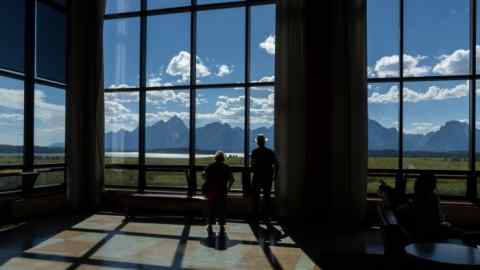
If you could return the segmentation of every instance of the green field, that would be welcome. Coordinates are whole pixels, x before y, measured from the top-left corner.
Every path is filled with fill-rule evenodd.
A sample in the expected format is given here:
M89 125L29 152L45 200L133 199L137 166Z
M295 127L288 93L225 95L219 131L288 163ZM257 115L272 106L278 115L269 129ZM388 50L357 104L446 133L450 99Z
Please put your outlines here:
M448 157L404 157L403 164L403 168L408 169L439 170L464 171L468 170L468 158ZM441 195L452 196L465 196L466 190L466 178L459 176L459 179L438 179L437 193ZM371 169L398 169L398 158L392 157L369 157L368 162L368 167ZM376 177L368 177L368 193L377 193L380 178ZM407 180L407 193L413 193L413 187L415 179L411 178ZM390 185L394 186L394 178L381 178ZM476 162L476 168L480 168L480 162Z
M146 181L147 187L187 187L187 175L183 172L171 172L147 171L146 176ZM116 169L105 169L105 185L120 185L136 187L137 186L138 180L138 170ZM165 165L163 166L175 165L188 166L188 159L147 158L146 163L148 165ZM106 164L138 164L138 159L134 158L106 158ZM227 157L226 162L229 166L242 167L244 160L240 157ZM242 189L242 173L234 173L235 182L232 189ZM197 158L195 162L197 166L205 166L213 162L213 158ZM200 188L204 181L201 175L202 171L197 171L197 187Z
M456 170L466 170L468 165L468 159L433 157L404 157L404 168L415 169ZM147 186L154 187L187 187L187 177L185 172L157 171L147 171L146 176ZM130 186L134 189L138 183L138 170L120 169L105 169L105 184L109 185ZM459 177L459 179L438 179L438 193L442 195L464 196L466 192L466 179ZM368 161L369 168L384 169L396 169L398 165L398 159L393 157L370 157ZM64 183L64 174L61 170L60 172L53 172L41 173L35 185L40 186L59 184ZM175 165L188 166L188 159L161 158L147 158L146 165ZM0 177L0 190L16 188L21 185L21 178L17 176ZM35 159L36 164L55 163L64 163L63 156L49 156L44 157L38 156ZM106 164L138 164L138 158L106 158ZM4 165L21 164L21 158L9 156L0 156L0 164ZM380 179L379 177L368 177L368 193L376 193ZM228 156L226 162L227 164L237 167L242 167L244 161L242 157L234 156ZM235 180L233 189L242 190L242 173L234 173ZM207 165L213 161L213 158L196 158L196 165L201 166ZM413 184L415 179L407 179L407 193L413 193ZM201 175L201 171L197 171L197 187L200 188L204 181ZM393 178L380 178L393 187L395 182ZM16 172L14 170L2 170L0 173ZM480 162L477 162L477 168L480 168Z

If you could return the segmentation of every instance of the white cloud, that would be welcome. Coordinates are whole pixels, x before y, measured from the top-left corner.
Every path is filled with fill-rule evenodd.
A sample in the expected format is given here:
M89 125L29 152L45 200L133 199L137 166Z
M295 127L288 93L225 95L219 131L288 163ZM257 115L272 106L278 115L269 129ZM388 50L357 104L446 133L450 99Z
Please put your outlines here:
M381 58L377 61L373 70L371 68L367 68L367 71L370 77L378 77L382 78L387 77L394 77L399 76L399 55L392 55L390 56L385 56ZM431 71L431 67L424 65L420 65L422 60L426 59L426 56L416 55L418 56L412 56L405 53L403 58L404 64L404 76L423 76L427 75Z
M223 77L232 73L233 72L233 68L227 65L223 64L219 66L218 71L216 75L219 77Z
M23 110L24 98L23 89L21 90L9 89L0 88L0 107L4 107L8 109L19 110Z
M138 106L138 93L134 92L135 93L109 93L105 95L105 126L107 132L115 132L121 130L131 131L137 128L139 123L139 114L131 110L131 106ZM189 106L189 91L182 91L164 90L162 91L151 91L147 93L146 100L147 104L155 105L160 107L164 105L173 103L177 106L182 106L185 108ZM174 116L179 116L182 120L187 121L189 116L188 109L184 112L173 112L163 108L162 110L152 113L150 112L146 113L146 117L147 125L152 125L161 120L165 121Z
M23 118L24 120L23 114L15 113L0 113L0 125L3 126L10 125L23 126Z
M129 88L135 88L135 86L126 84L113 84L108 87L110 89L114 89Z
M129 104L133 100L139 96L136 94L137 97L132 97L132 93L109 93L105 95L105 126L106 132L116 131L123 130L128 130L130 131L138 127L139 118L138 113L132 112L128 107L123 104Z
M273 125L274 117L274 93L270 93L265 97L257 97L253 96L251 99L251 124L260 124Z
M405 129L405 133L412 134L426 134L430 132L437 131L440 129L440 126L430 122L414 122L413 124L412 122L412 127L410 128Z
M147 113L146 116L146 120L147 126L150 126L160 121L167 121L171 118L175 116L178 117L183 120L186 125L188 126L189 114L189 112L181 112L163 111L159 111L161 112L151 113Z
M468 72L468 64L469 50L459 49L449 55L443 55L439 57L440 62L434 66L433 71L435 73L442 75L460 74L462 73L464 74Z
M227 123L235 125L242 125L244 120L244 112L245 96L219 96L215 104L216 108L212 113L201 113L197 115L199 120L228 122ZM274 111L274 93L269 93L266 95L256 95L251 97L251 124L256 125L265 125L269 126L273 125Z
M230 124L239 124L243 123L244 115L244 104L245 96L226 97L228 96L219 96L215 102L215 110L210 113L197 113L197 119L206 121L211 122L221 121L222 122L226 122ZM213 102L212 100L208 102Z
M61 140L62 140L61 134L55 134L59 136L54 136L46 131L51 130L55 130L64 129L65 125L65 107L66 106L52 103L47 100L47 96L43 90L35 90L35 95L34 99L35 105L35 117L37 129L38 137L37 143L44 145ZM19 90L11 89L4 89L0 89L0 107L4 108L8 111L0 114L0 121L4 124L10 122L12 125L19 122L23 123L23 115L18 111L23 111L24 107L24 98L23 89Z
M376 74L375 73L370 66L367 66L367 75L369 78L376 77Z
M190 100L190 96L188 91L178 91L168 90L164 90L162 91L152 91L147 93L147 98L146 96L147 103L155 105L164 105L168 103L179 103L184 105L189 105Z
M405 87L403 95L404 102L410 102L415 103L424 101L428 101L453 99L462 98L468 96L469 89L467 83L457 85L452 88L443 88L436 86L430 86L425 92L419 92ZM375 92L368 98L368 103L375 104L399 103L399 91L397 86L392 86L386 93L382 94Z
M170 61L167 68L166 73L172 76L181 76L181 81L185 81L189 80L190 74L190 53L185 51L180 51L178 55L174 56ZM203 64L203 62L200 57L197 56L196 63L196 69L197 77L207 77L211 74L207 66Z
M139 93L135 91L136 92L119 92L109 93L105 94L105 102L127 103L138 103L139 101Z
M260 48L264 49L268 54L273 55L275 54L275 37L274 35L270 35L266 38L267 39L259 44Z
M449 75L464 74L468 74L469 70L468 71L469 65L469 57L470 51L465 49L459 49L450 54L443 55L438 58L440 61L433 67L433 72L440 75ZM477 63L480 63L480 47L478 44L476 47L476 53Z
M54 125L58 126L59 125L64 126L65 116L65 106L51 103L47 102L45 93L41 90L35 90L35 104L36 108L35 113L35 118L39 119L49 126Z
M256 82L273 82L275 80L275 76L273 75L271 76L265 76L263 77L259 80Z

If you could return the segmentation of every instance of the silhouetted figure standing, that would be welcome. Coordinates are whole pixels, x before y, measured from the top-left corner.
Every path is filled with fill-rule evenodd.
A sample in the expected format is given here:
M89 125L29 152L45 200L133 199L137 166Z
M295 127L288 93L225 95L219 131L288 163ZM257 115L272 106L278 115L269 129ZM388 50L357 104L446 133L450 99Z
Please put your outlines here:
M202 189L208 200L208 225L207 230L210 237L213 233L212 225L215 225L217 219L220 226L220 235L225 235L225 230L224 226L226 223L226 205L227 193L233 184L234 180L230 167L224 163L225 159L224 153L222 151L218 151L215 155L215 163L209 164L204 173L205 183Z
M259 134L256 138L257 148L252 151L251 160L251 166L253 174L252 186L253 188L253 199L255 215L259 220L263 217L267 224L271 215L271 193L273 183L276 178L278 170L278 164L276 156L274 152L266 147L266 139L263 134ZM264 205L263 212L260 206L260 200L261 194L263 194Z

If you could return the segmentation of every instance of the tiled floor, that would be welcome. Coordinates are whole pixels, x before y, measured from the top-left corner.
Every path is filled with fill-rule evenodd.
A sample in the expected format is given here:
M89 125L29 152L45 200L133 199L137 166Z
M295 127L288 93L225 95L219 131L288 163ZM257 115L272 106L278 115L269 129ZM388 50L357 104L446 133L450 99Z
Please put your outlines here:
M301 249L300 250L278 225L272 230L268 231L264 228L240 222L230 222L227 227L227 238L216 237L208 239L204 225L188 221L181 223L162 221L134 222L124 222L123 217L114 215L94 215L25 251L20 255L7 261L4 265L0 266L0 270L52 269L72 269L90 270L97 269L109 270L126 269L310 269L319 269Z

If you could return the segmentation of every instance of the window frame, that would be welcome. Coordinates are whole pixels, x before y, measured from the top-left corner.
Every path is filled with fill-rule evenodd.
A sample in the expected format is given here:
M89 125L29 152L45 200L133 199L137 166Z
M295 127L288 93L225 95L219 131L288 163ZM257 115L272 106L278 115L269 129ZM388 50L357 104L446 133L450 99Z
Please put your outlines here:
M404 59L405 49L404 35L405 35L405 0L398 0L399 24L398 54L399 56L398 76L381 78L375 77L367 77L367 83L395 83L399 85L398 120L399 123L398 128L399 133L398 144L398 169L378 169L368 168L368 177L377 178L389 177L395 179L395 188L403 194L405 194L408 180L406 179L413 175L417 175L423 172L427 172L434 173L440 179L452 179L465 178L466 191L464 196L441 195L442 199L457 200L465 200L475 202L477 201L477 179L480 175L476 167L476 141L475 134L477 126L476 123L476 94L477 82L480 78L480 74L477 74L476 66L477 49L476 51L477 37L477 0L469 0L468 28L469 38L468 42L469 52L469 67L468 74L462 75L439 75L417 76L404 76ZM469 116L468 145L467 156L468 154L468 170L452 170L408 169L404 168L404 105L403 96L405 83L418 82L459 81L461 80L469 82L469 94L468 99L469 105L468 112ZM371 197L375 194L369 194Z
M65 114L68 110L69 80L69 63L68 50L70 42L69 37L70 33L69 28L70 24L71 2L66 0L66 7L53 0L38 0L34 1L26 1L25 14L25 28L24 59L25 64L24 73L6 69L0 69L0 76L23 81L24 85L24 109L23 132L23 161L21 165L0 165L0 182L3 176L19 175L23 172L29 172L36 171L40 173L47 173L60 171L64 171L64 181L60 184L39 187L35 187L35 191L64 191L66 187L66 182L65 177L67 160L65 155L65 161L60 163L49 163L35 164L35 138L34 134L35 130L35 91L36 85L47 86L62 89L65 93ZM66 18L65 47L67 48L65 58L65 82L61 82L47 79L41 77L36 74L37 56L38 51L36 38L37 32L37 24L36 13L38 2L65 14ZM0 190L0 194L4 193L19 192L23 187L13 190Z
M138 170L139 177L137 191L150 190L168 190L196 192L201 189L197 185L197 172L205 170L205 166L200 166L195 163L196 136L197 90L205 89L234 88L243 88L245 92L244 155L243 166L232 167L232 172L242 172L242 186L245 191L250 180L249 165L250 115L250 92L252 87L271 87L275 90L275 81L263 82L252 82L250 77L251 65L251 7L273 5L277 15L277 0L250 0L205 4L197 4L197 0L191 0L190 5L170 8L148 9L146 0L141 0L141 11L110 14L104 16L104 20L111 20L135 17L140 17L140 66L139 87L127 88L105 88L103 92L108 93L131 91L136 91L140 92L139 117L139 153L138 164L126 166L121 164L106 164L104 169L129 169ZM245 7L245 41L244 78L242 83L224 83L198 84L196 80L196 67L197 47L197 12L202 11L227 9ZM145 134L146 126L146 94L150 91L168 91L170 90L179 90L190 91L189 118L189 165L156 165L146 164ZM175 14L176 13L184 13L190 15L190 79L186 84L170 86L147 86L147 22L149 17L161 15ZM147 186L146 179L147 172L177 171L182 173L186 168L189 173L186 185L181 187L169 187ZM131 189L131 187L119 185L105 185L106 188L125 189ZM277 31L278 24L275 20L275 35ZM234 190L239 193L242 190Z

